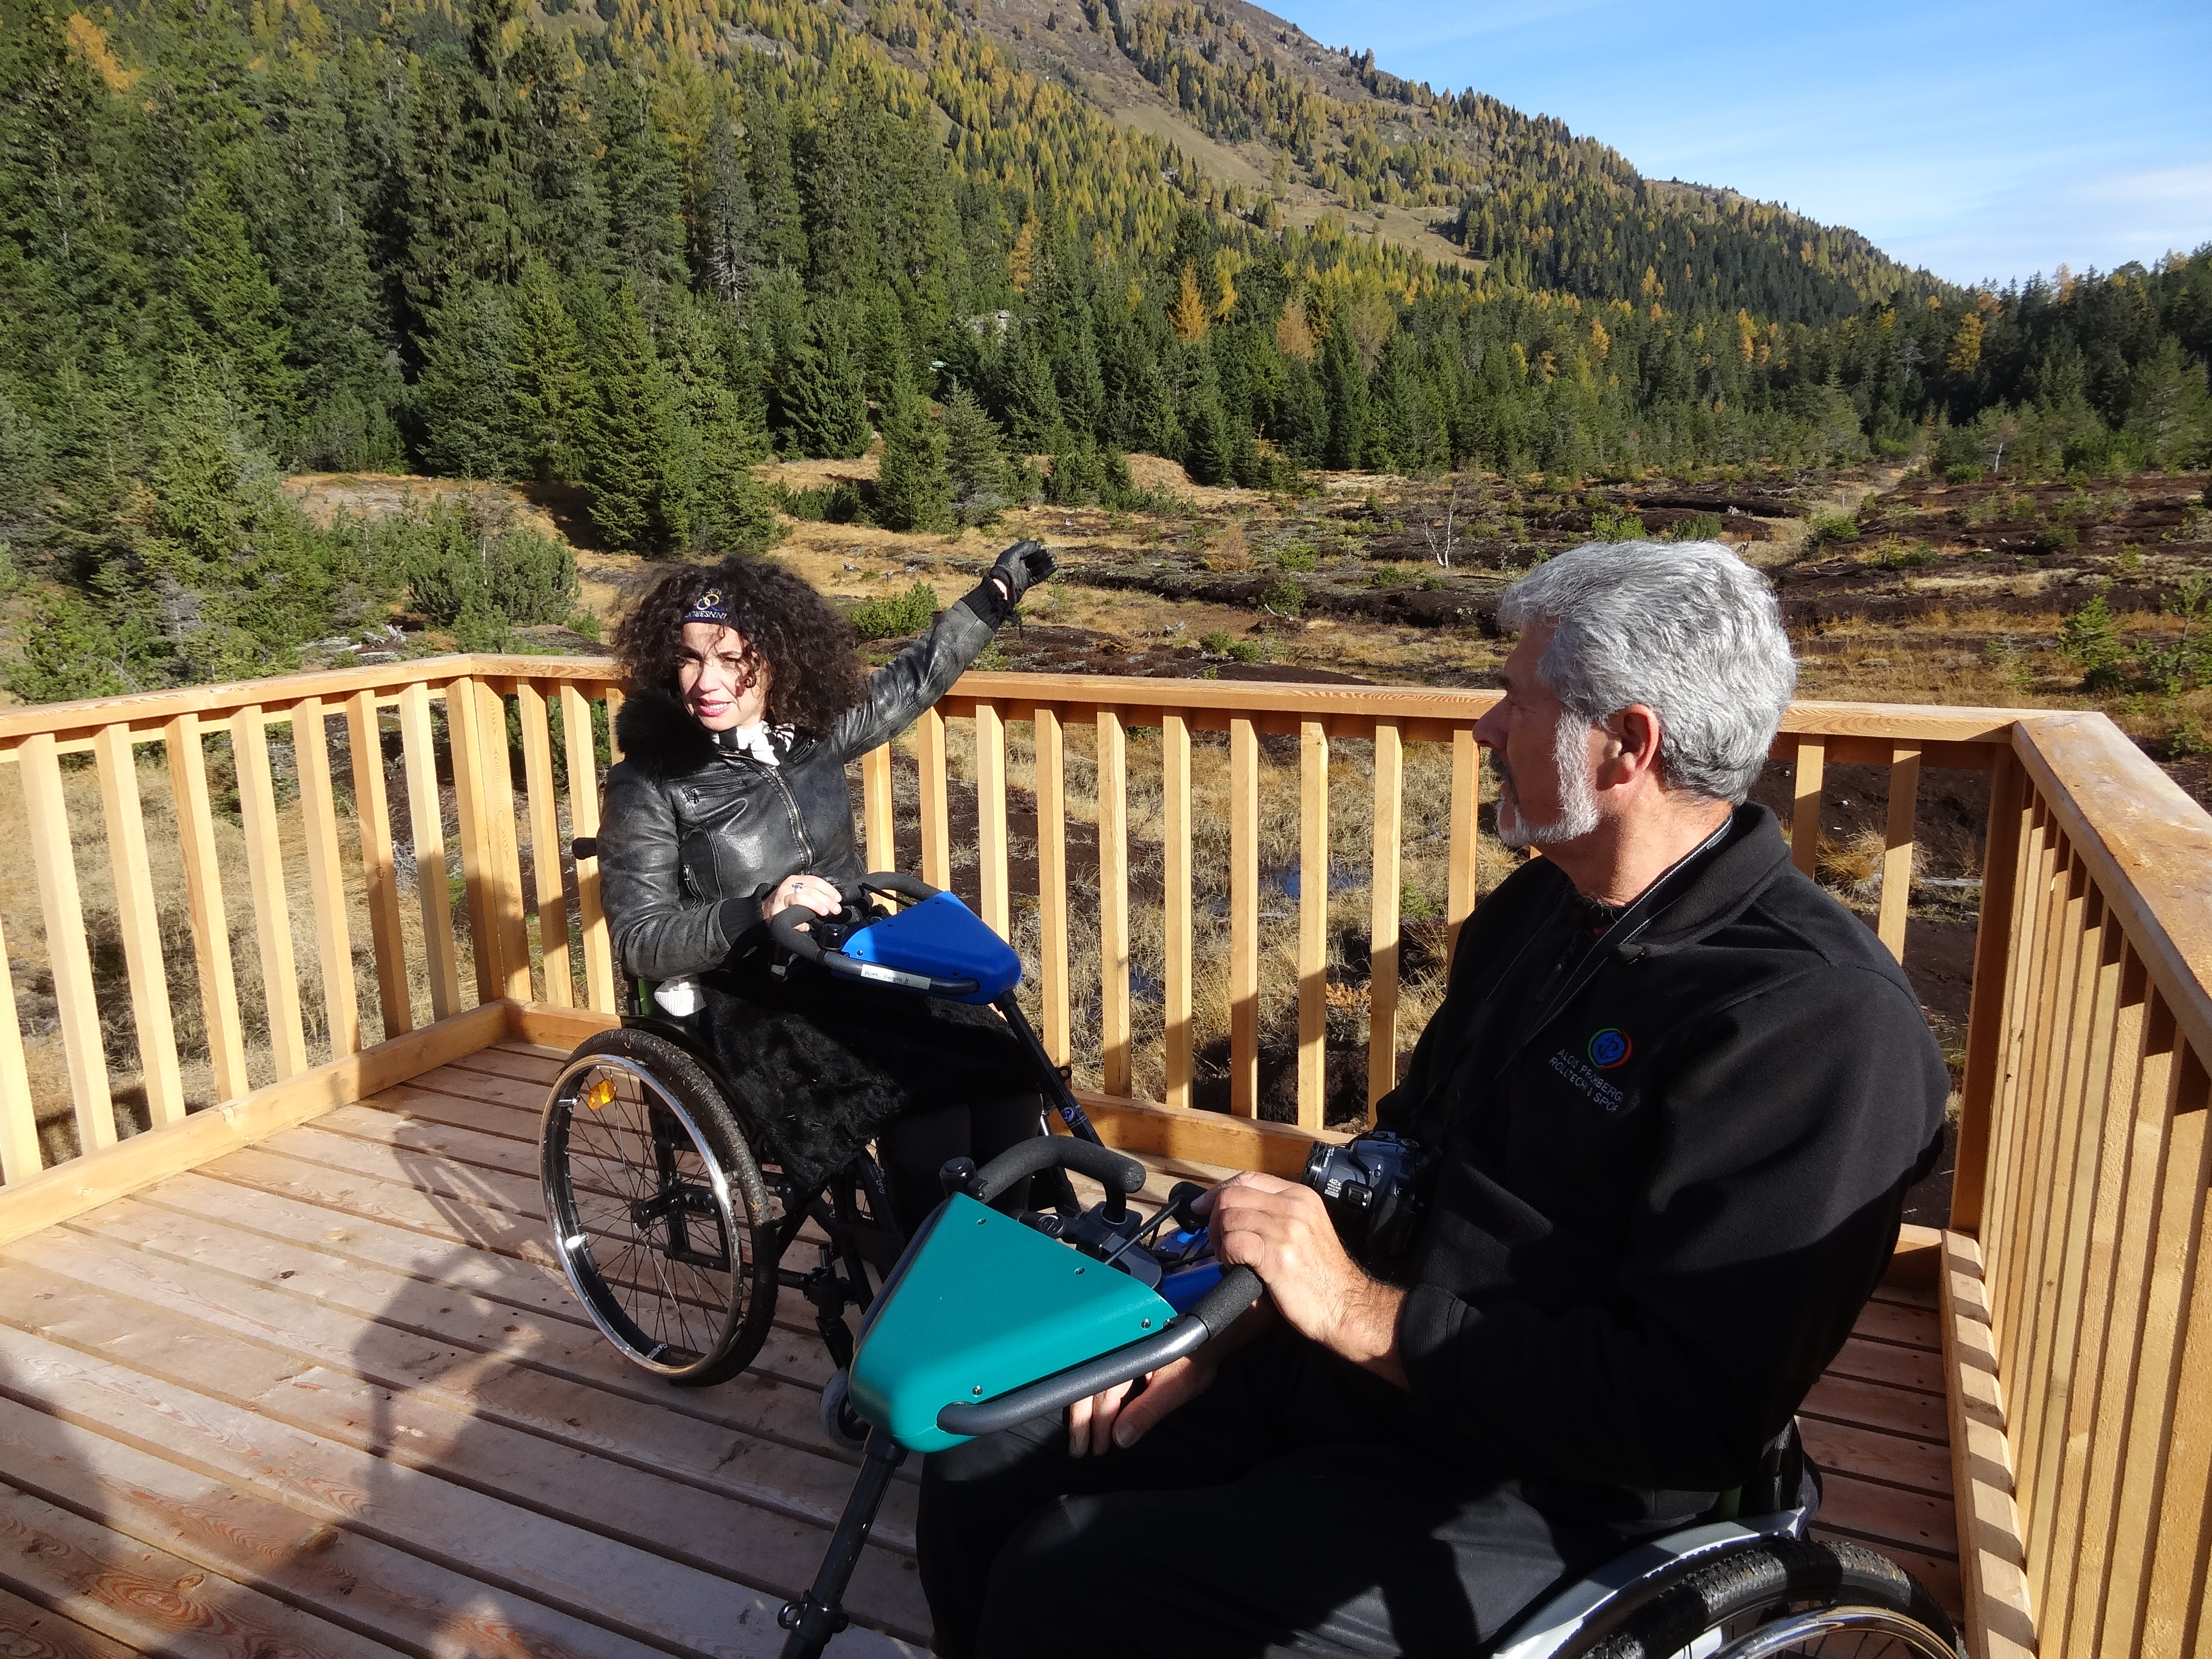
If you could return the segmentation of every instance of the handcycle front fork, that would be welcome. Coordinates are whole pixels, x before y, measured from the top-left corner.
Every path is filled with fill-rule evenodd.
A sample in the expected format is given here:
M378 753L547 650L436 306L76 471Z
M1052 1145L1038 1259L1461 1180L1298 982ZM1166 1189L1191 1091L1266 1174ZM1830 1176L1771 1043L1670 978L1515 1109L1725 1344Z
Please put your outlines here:
M862 1467L812 1585L803 1600L786 1604L778 1615L779 1626L789 1632L782 1650L782 1659L818 1659L832 1636L848 1626L841 1601L864 1547L892 1476L907 1454L884 1428L872 1426L864 1449Z

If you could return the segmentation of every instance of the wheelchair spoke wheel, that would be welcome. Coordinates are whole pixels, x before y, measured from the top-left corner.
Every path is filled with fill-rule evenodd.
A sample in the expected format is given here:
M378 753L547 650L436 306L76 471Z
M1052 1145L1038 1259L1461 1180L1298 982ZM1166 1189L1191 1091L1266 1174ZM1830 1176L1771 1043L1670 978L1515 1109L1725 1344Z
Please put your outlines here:
M548 1097L541 1142L541 1168L554 1244L572 1288L601 1331L632 1361L681 1385L703 1385L736 1374L758 1352L773 1312L776 1282L769 1233L770 1203L764 1182L730 1107L709 1076L682 1048L651 1032L625 1028L597 1035L576 1051Z
M1856 1545L1825 1539L1776 1539L1729 1553L1674 1586L1591 1645L1560 1649L1558 1659L1574 1654L1594 1659L1965 1659L1952 1625L1923 1586L1887 1558Z

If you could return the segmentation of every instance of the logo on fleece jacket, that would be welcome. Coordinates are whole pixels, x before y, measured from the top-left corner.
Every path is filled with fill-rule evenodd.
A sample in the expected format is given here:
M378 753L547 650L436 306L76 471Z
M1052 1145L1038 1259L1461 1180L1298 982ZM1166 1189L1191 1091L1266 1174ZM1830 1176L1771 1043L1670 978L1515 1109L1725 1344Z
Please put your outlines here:
M1608 1113L1617 1110L1625 1098L1624 1091L1601 1074L1624 1066L1632 1053L1632 1042L1626 1031L1607 1027L1590 1036L1581 1055L1564 1047L1550 1059L1550 1069L1589 1099Z

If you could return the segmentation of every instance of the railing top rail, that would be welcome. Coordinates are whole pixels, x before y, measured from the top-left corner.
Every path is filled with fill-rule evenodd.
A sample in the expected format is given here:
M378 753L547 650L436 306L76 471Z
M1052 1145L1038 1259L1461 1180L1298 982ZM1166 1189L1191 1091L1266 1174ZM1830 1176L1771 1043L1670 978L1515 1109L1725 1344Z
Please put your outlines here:
M1480 716L1501 695L1494 690L1310 684L1290 681L1170 680L1132 677L969 672L950 694L951 712L967 712L976 702L1228 714L1264 712L1279 717L1463 724ZM608 683L616 674L609 659L455 654L404 661L0 710L0 747L45 732L63 738L84 736L120 721L143 731L185 713L223 713L256 703L282 708L313 696L333 699L366 690L392 694L417 683L441 684L466 676L496 683L522 679ZM1793 704L1783 721L1782 734L1856 736L1910 742L1998 743L2008 740L2016 724L2046 718L2038 710L1803 702Z
M1314 684L1289 681L1170 680L1151 678L970 672L957 682L948 699L956 708L981 701L1029 706L1093 706L1114 708L1201 712L1263 712L1316 719L1342 716L1462 723L1480 717L1503 695L1497 690ZM1782 733L1887 737L1905 741L2000 743L2008 741L2015 724L2043 717L2039 710L1808 701L1793 703L1782 722Z
M2101 713L2048 714L2019 728L2014 750L2072 846L2079 852L2196 1054L2212 1058L2212 817Z
M439 656L183 688L0 709L0 746L12 745L28 737L50 732L61 738L87 735L120 722L143 731L186 713L222 714L256 703L281 709L314 696L331 700L361 692L396 693L415 684L442 684L459 678L609 681L614 675L609 659L453 653Z

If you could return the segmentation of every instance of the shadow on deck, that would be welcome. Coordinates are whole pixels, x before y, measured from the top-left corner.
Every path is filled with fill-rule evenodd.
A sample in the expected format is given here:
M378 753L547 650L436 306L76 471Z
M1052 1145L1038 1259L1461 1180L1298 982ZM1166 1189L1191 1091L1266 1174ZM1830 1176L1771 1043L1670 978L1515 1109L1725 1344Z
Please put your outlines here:
M775 1654L777 1609L811 1575L849 1486L853 1460L828 1448L815 1423L826 1362L802 1307L776 1328L754 1368L717 1389L676 1391L621 1360L571 1299L544 1236L536 1161L538 1114L558 1051L506 1041L9 1245L0 1300L0 1627L12 1651L108 1656ZM1805 1408L1803 1434L1826 1474L1826 1525L1893 1554L1958 1613L1960 1587L1936 1282L1940 1235L1912 1229L1893 1273ZM915 1488L909 1475L890 1496L847 1602L856 1622L831 1648L848 1656L922 1650L930 1628L914 1564ZM1153 1158L1158 1187L1203 1170Z

